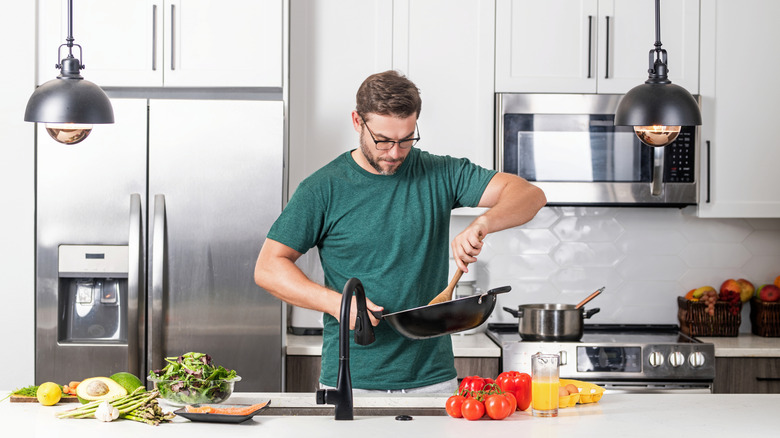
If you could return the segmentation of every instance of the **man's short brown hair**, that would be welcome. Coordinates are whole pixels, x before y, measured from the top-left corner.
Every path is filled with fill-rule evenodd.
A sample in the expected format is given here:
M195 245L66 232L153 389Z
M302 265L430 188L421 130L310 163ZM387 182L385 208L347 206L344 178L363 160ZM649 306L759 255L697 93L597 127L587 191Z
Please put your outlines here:
M359 88L356 95L356 112L365 118L370 113L375 113L381 115L388 115L400 118L406 118L414 114L419 119L421 108L421 100L419 90L414 83L396 71L390 70L374 74L365 79Z

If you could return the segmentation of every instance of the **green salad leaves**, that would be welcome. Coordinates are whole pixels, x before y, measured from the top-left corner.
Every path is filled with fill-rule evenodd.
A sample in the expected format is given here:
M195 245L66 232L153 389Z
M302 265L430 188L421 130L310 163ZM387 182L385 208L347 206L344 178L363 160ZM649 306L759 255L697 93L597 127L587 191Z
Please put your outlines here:
M219 403L225 400L231 395L234 382L240 379L235 370L229 370L221 366L213 366L211 357L207 354L194 352L190 352L177 357L164 358L167 364L163 369L150 371L149 380L154 382L162 397L169 402L176 404Z

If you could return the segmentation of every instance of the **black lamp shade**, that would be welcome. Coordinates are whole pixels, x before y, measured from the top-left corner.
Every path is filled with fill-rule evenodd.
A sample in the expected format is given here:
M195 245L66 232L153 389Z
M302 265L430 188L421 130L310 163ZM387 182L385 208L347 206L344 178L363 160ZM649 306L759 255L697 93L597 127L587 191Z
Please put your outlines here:
M24 120L29 122L50 123L104 124L114 123L114 116L112 106L109 98L101 88L92 82L82 79L58 77L43 84L36 89L28 101L25 113Z
M675 126L688 126L701 125L702 121L700 112L697 102L685 88L669 83L646 83L635 87L628 91L619 102L615 116L614 124L620 126L650 126L654 125Z

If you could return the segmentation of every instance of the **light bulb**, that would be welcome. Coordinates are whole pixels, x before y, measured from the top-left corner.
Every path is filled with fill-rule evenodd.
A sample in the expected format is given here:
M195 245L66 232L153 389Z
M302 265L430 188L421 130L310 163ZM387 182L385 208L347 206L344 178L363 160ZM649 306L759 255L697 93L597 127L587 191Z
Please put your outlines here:
M87 138L92 129L92 125L88 124L62 123L47 123L45 126L47 132L54 140L60 143L69 145L78 143Z
M654 125L650 126L634 126L634 130L639 140L649 146L656 147L663 147L673 142L679 134L681 127L679 126L673 126Z

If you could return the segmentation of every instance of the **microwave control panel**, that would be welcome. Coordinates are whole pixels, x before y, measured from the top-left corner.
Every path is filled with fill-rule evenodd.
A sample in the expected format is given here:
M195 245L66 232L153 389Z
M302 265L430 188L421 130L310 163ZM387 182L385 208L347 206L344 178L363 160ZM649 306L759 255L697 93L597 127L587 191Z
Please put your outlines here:
M682 127L677 139L665 148L664 159L664 182L691 183L695 182L694 173L695 145L694 138L694 127Z

